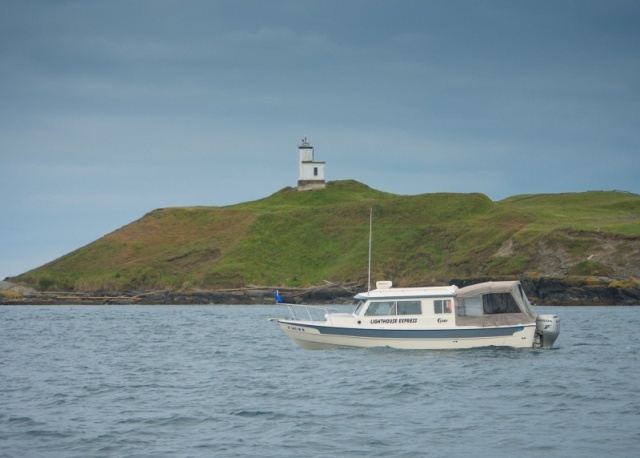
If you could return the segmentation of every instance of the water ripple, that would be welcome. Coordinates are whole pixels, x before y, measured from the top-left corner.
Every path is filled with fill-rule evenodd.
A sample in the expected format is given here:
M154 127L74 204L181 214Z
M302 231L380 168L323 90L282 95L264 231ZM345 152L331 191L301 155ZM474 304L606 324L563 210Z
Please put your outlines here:
M553 351L493 348L454 351L407 351L387 349L341 349L313 352L296 348L267 317L281 313L277 306L77 307L0 307L0 456L109 457L115 456L192 457L300 457L348 456L359 457L484 456L590 456L625 457L640 447L640 338L636 330L640 324L640 308L626 307L604 308L580 307L547 309L562 316L563 331Z

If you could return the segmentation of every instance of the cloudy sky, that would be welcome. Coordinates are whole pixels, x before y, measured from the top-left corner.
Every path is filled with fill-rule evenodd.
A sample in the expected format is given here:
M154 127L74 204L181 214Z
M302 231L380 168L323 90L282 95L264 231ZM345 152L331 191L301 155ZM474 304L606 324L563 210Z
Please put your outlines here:
M315 148L315 160L325 161L327 180L355 179L382 191L410 195L443 191L484 193L494 200L525 193L549 193L620 189L640 194L640 2L631 1L497 1L217 0L61 1L2 0L0 6L0 278L17 275L85 245L159 207L203 205L222 206L263 198L298 181L298 141L306 136Z

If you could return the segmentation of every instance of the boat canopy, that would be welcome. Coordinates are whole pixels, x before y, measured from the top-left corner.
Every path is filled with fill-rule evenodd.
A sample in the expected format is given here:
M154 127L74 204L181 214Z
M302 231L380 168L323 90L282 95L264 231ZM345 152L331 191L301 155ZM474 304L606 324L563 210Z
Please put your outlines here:
M485 327L507 325L524 324L535 322L536 314L528 300L519 281L501 281L497 282L487 282L460 288L457 292L456 322L458 326L481 326Z

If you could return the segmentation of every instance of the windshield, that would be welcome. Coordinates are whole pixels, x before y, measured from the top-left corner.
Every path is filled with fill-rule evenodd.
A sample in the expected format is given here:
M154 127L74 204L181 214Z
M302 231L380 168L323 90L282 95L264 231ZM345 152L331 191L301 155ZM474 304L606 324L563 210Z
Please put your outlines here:
M353 312L353 314L358 315L364 303L365 302L361 300L356 303L355 308Z

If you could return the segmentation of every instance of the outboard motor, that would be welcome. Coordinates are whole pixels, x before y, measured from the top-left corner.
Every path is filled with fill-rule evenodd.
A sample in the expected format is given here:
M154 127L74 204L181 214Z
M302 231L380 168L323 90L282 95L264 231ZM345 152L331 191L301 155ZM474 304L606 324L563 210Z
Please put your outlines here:
M551 349L560 332L560 321L558 315L539 315L536 320L536 346L547 349Z

